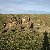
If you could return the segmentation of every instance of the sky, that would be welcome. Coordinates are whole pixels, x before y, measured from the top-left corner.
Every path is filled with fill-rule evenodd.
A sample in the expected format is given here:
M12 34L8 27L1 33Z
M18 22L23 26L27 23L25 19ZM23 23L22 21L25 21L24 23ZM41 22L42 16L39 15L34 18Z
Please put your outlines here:
M49 13L50 15L50 0L0 0L0 13L5 14L28 14L26 13L31 14L37 13L38 14L39 13L40 14L41 12L41 14L45 13L43 14L48 14Z

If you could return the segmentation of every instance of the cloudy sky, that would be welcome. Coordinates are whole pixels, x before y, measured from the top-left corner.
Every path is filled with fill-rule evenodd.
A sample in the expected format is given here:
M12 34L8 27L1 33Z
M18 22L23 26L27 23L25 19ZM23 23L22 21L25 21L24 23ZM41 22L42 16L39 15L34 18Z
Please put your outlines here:
M42 13L40 14L45 13L49 13L50 15L50 0L0 0L0 13L4 13L2 14L6 13L4 14L16 13L16 14L19 13L33 13L31 14L36 13Z

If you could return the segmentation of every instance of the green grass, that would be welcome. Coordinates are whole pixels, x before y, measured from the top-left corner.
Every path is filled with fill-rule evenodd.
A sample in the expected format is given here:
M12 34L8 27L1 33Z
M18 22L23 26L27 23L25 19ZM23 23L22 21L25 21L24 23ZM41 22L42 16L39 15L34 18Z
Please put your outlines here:
M0 30L1 28L0 33L0 50L41 50L42 46L43 48L43 43L44 35L43 34L44 32L37 31L39 30L35 28L35 31L32 32L28 30L26 31L20 31L20 29L17 29L16 31L16 28L14 32L11 30L6 31L8 32L3 32L3 27L4 29L3 24L4 23L5 23L8 16L13 16L12 14L8 14L10 15L6 14L2 15L4 14L0 14ZM47 26L50 27L50 17L49 19L50 15L48 14L34 14L30 15L29 13L29 15L27 14L31 19L34 23L34 21L38 23L37 24L40 22L35 21L39 19L43 21L44 19L46 23L47 23L46 28ZM23 15L19 14L15 15L17 14L15 14L14 13L14 17L18 18L16 17L21 17L19 18L24 17ZM50 34L48 32L48 37L49 39L48 40L50 45ZM43 25L40 26L43 27ZM24 15L26 15L25 13ZM38 17L37 18L37 16L38 16ZM46 16L47 16L48 17L46 17ZM47 18L47 21L46 19ZM50 46L49 45L49 47L50 47Z

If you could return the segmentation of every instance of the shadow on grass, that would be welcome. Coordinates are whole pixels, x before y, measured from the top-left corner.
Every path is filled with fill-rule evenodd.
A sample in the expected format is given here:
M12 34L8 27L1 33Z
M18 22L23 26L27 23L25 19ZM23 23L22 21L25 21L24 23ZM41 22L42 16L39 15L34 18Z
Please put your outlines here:
M43 44L42 50L50 50L49 45L47 33L48 34L46 31L42 34L44 34L44 38L43 41L44 39Z

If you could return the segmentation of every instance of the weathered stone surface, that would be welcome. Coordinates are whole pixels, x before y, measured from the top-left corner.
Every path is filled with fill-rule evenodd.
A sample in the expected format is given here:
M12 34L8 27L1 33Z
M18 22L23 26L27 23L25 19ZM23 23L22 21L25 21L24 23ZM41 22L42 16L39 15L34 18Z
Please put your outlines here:
M23 16L25 17L19 18L8 17L6 23L4 23L4 28L12 29L10 28L15 27L18 29L26 29L24 28L28 29L32 29L33 27L33 22L29 19L31 18L27 16Z

